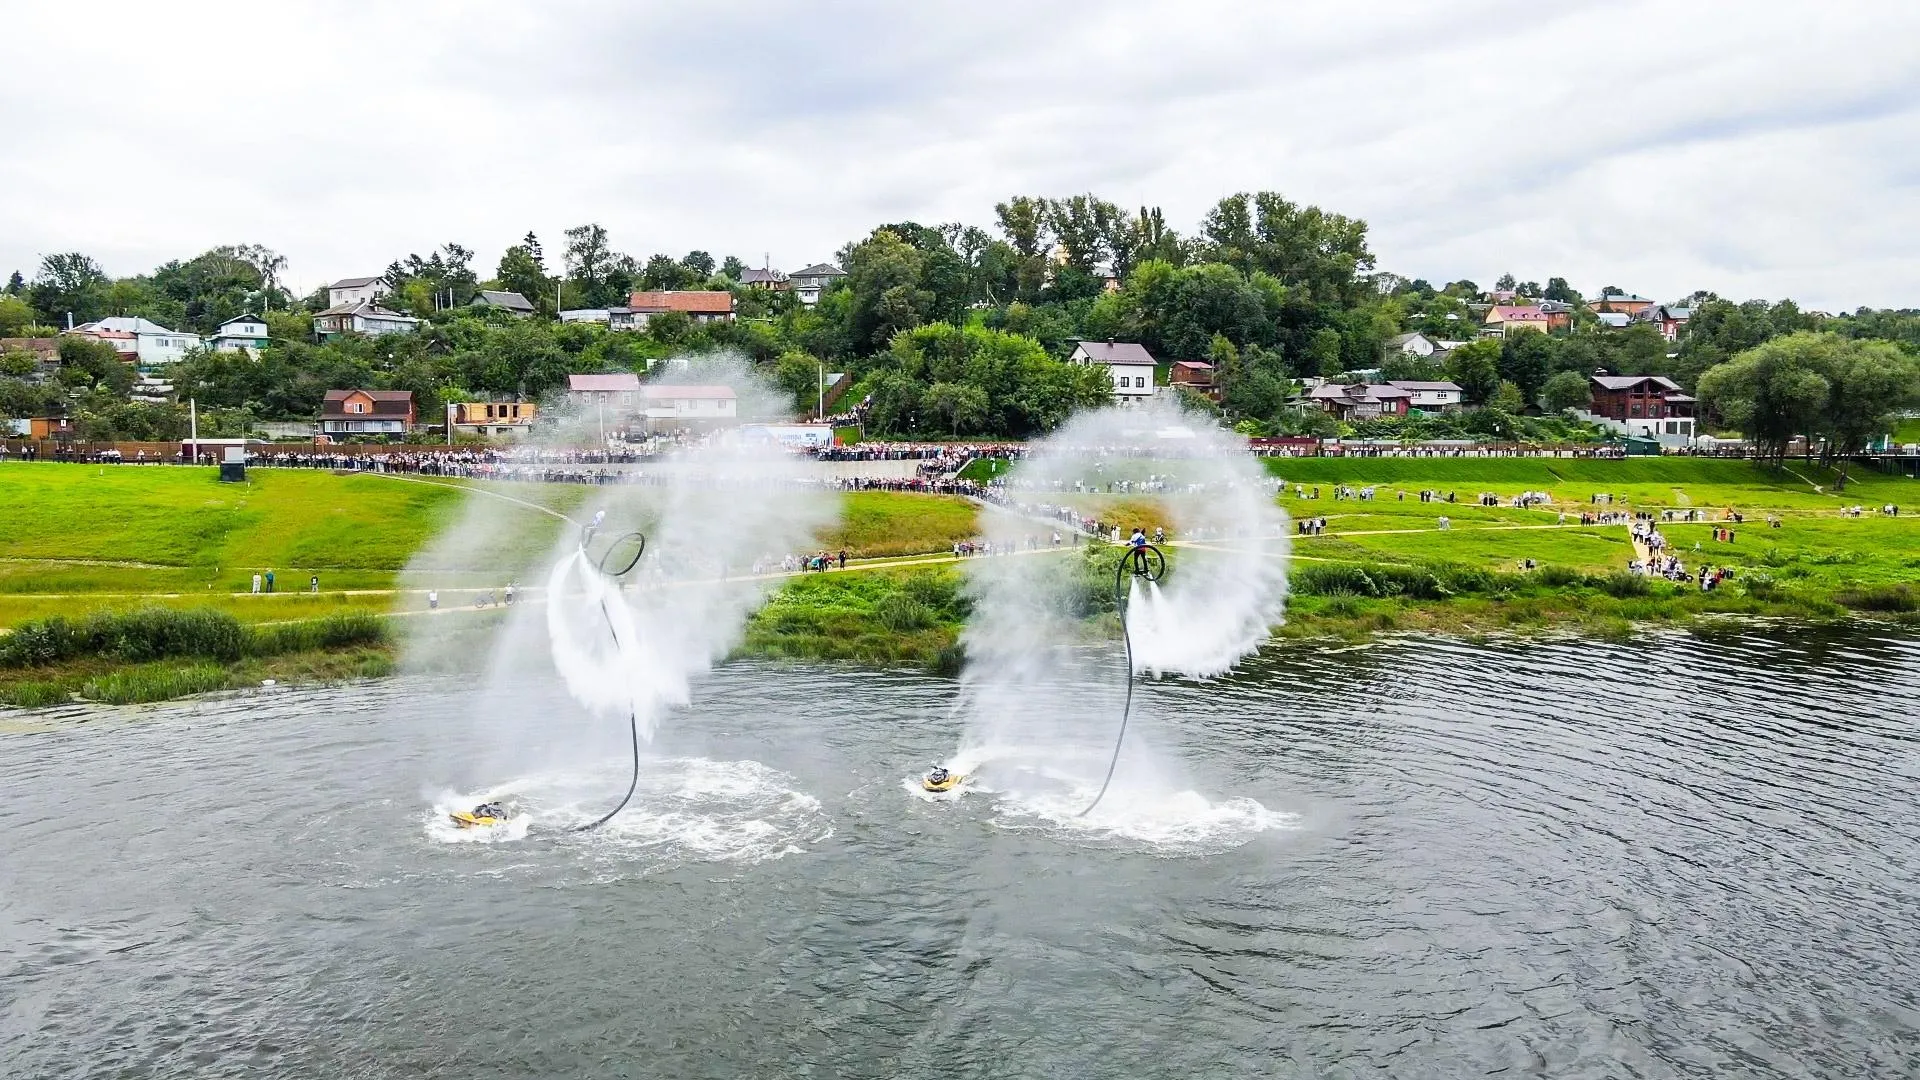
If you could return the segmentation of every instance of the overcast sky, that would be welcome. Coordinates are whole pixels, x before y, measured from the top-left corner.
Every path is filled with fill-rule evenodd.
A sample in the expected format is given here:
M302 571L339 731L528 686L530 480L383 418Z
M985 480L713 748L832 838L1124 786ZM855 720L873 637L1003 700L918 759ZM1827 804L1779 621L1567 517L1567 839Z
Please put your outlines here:
M1590 294L1607 283L1666 299L1704 287L1734 298L1792 296L1808 307L1920 306L1920 2L1375 2L1053 2L708 4L613 0L377 3L0 1L0 272L33 272L42 253L80 249L120 276L226 243L264 243L290 258L289 281L304 290L454 240L476 250L481 276L530 228L556 257L565 226L602 222L617 249L640 256L698 248L790 269L822 259L880 222L993 222L992 205L1010 194L1095 193L1129 207L1158 205L1184 234L1221 194L1263 188L1367 220L1380 268L1434 280L1563 277Z

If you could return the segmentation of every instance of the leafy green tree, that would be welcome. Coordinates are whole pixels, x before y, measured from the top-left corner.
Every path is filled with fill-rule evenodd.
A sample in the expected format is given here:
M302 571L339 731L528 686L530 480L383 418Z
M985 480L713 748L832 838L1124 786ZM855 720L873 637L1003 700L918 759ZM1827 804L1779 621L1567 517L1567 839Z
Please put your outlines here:
M1591 402L1591 385L1589 377L1577 371L1563 370L1547 379L1540 392L1539 400L1542 408L1549 413L1555 413L1584 408Z
M531 247L525 242L507 248L497 265L496 278L503 289L518 293L542 308L550 307L554 299L554 293L544 266L537 252L537 241L530 232L528 239L533 240L535 246Z
M1365 221L1293 203L1274 192L1240 193L1219 201L1200 226L1209 258L1249 273L1258 270L1270 275L1285 286L1305 288L1315 300L1324 302L1357 301L1362 286L1358 275L1373 268L1375 259L1368 247Z
M1520 388L1512 381L1501 381L1488 402L1488 408L1516 416L1525 410L1526 400Z
M1466 404L1483 405L1492 397L1500 382L1498 363L1501 351L1501 342L1489 339L1479 339L1454 349L1447 355L1446 368L1448 379L1461 387Z
M925 263L921 253L890 230L878 229L867 239L851 247L846 256L846 287L851 296L849 333L857 350L870 351L885 347L898 333L926 322L936 300L932 291L923 287L921 278Z
M1547 334L1536 332L1517 332L1500 339L1500 357L1498 368L1501 378L1518 385L1523 401L1537 397L1552 370L1556 341Z
M714 258L710 253L700 250L695 250L690 252L680 260L681 264L694 274L697 279L703 280L713 275L717 267Z
M37 317L32 306L18 296L11 293L0 294L0 337L19 336L24 328L36 324Z
M1742 431L1764 458L1781 462L1792 437L1811 434L1817 430L1833 387L1824 372L1832 367L1832 355L1840 339L1834 336L1807 333L1768 341L1704 372L1697 387L1702 401L1730 425Z
M70 252L43 256L38 276L29 290L30 300L46 324L62 326L70 315L75 324L93 321L105 315L105 295L109 280L96 262L82 253Z
M665 254L655 254L648 259L640 275L640 284L643 289L654 290L683 290L692 288L701 280L700 276L681 262Z
M63 386L82 389L101 388L118 395L125 395L135 382L133 370L113 347L105 342L74 335L63 335L58 346L60 365L57 377Z
M989 403L986 393L978 386L952 382L937 382L928 387L922 399L923 407L942 417L948 432L959 435L979 429L989 415Z
M609 307L623 299L626 288L617 278L620 273L626 271L621 256L611 249L607 230L599 224L589 224L566 229L565 270L567 279L579 286L583 298L589 307Z
M1900 412L1920 406L1920 359L1889 342L1842 339L1824 354L1824 374L1829 386L1821 427L1827 438L1828 459L1862 450L1870 441L1891 431ZM1844 489L1847 477L1845 457L1841 457L1837 489ZM1805 337L1831 337L1802 331L1779 341L1792 342Z
M1510 273L1503 273L1496 281L1495 286L1495 290L1500 291L1515 291L1517 287L1517 283L1515 277Z
M719 267L719 273L735 282L739 282L747 268L743 261L737 257L729 255L725 258Z
M1583 301L1581 295L1562 277L1550 277L1542 296L1543 299L1575 305L1580 305Z
M10 276L4 290L5 294L11 296L18 296L25 291L26 285L23 275L16 269Z

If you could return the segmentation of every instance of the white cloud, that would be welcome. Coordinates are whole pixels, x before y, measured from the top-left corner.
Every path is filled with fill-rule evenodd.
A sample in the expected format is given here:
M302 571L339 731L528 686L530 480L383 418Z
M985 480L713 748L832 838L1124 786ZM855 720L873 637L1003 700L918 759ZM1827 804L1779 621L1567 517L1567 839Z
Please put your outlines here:
M0 15L7 76L0 88L0 275L55 250L85 250L121 274L223 243L264 242L290 256L292 281L308 287L453 240L479 250L482 270L530 227L556 252L564 226L598 220L627 252L706 250L794 266L825 257L875 224L895 220L991 222L992 203L1010 194L1095 191L1124 205L1159 204L1186 230L1223 193L1264 188L1368 220L1382 267L1429 279L1564 276L1588 290L1612 283L1657 296L1709 287L1729 296L1793 296L1813 307L1920 304L1920 262L1901 241L1920 227L1920 69L1907 58L1920 6L1899 2L1838 4L1622 2L1541 7L1516 3L1006 3L930 6L854 2L747 7L585 0L540 4L106 3L81 0Z

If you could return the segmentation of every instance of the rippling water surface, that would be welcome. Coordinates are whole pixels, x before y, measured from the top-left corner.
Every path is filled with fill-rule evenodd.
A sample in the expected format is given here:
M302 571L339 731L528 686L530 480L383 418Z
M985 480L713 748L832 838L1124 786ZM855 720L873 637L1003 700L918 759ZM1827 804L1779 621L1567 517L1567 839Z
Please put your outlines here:
M1083 821L981 768L982 787L958 798L922 799L902 779L955 751L949 682L737 664L716 674L661 732L632 807L602 833L567 835L624 791L621 733L589 728L550 686L482 703L463 685L404 681L15 722L0 734L0 1069L8 1077L1051 1076L1899 1077L1920 1074L1919 646L1896 639L1748 630L1605 645L1587 642L1474 645L1411 640L1351 651L1278 650L1226 682L1147 687L1127 777L1152 772ZM484 795L515 801L523 826L486 839L442 827L440 811Z

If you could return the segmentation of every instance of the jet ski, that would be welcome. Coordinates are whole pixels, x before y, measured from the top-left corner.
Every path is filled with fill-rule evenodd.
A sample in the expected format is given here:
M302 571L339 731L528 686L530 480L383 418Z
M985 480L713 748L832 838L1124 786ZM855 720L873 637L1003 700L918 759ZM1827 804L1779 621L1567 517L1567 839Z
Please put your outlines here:
M494 802L480 804L470 811L454 811L449 814L452 821L461 828L489 827L504 824L511 818L503 804Z
M942 793L954 790L966 780L966 775L949 772L943 768L936 768L921 780L923 789L929 792Z

